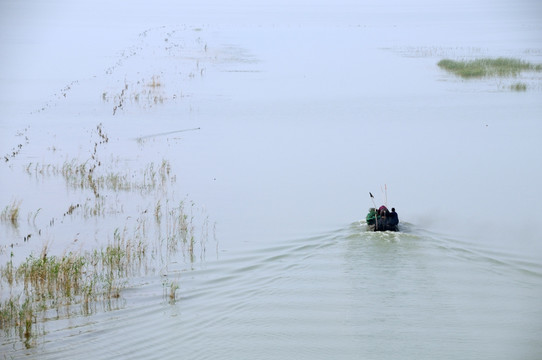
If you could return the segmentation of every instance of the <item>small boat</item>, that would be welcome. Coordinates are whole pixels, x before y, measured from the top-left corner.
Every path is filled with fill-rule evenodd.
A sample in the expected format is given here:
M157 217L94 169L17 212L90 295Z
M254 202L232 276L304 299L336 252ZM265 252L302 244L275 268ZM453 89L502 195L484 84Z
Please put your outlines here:
M366 218L367 223L367 227L369 231L399 231L398 225L399 221L397 214L394 207L390 213L386 206L381 206L378 210L374 208L370 208Z
M367 224L367 227L368 231L399 231L398 225L384 224L378 224L378 226L375 224Z

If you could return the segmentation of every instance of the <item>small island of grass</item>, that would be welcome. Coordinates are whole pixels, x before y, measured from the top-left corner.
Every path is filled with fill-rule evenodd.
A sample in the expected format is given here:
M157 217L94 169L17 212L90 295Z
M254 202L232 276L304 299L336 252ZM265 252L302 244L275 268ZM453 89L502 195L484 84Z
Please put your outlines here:
M542 71L542 64L532 64L528 62L517 59L500 57L495 59L487 58L478 59L467 61L456 61L448 59L443 59L436 65L463 78L477 78L493 76L514 76L523 71Z

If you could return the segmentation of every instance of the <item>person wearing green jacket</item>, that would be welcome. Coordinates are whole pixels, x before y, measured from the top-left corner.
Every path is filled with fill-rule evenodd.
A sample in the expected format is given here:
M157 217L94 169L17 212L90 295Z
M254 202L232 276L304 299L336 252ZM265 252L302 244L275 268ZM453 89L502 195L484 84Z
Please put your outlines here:
M374 225L376 220L377 213L375 208L371 208L370 207L369 212L366 217L366 221L368 225Z

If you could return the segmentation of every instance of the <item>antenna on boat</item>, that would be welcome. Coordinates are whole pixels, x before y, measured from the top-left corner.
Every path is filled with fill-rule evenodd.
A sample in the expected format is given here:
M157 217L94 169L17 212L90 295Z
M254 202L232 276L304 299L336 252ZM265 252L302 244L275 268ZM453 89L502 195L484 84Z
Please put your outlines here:
M384 203L386 207L388 207L387 198L387 186L385 183L384 188L382 191L384 192L385 198L385 203Z
M370 191L369 193L374 206L375 211L376 212L377 210L376 205L375 203L373 194ZM378 230L378 219L377 219L378 217L375 212L375 215L375 232L377 228Z

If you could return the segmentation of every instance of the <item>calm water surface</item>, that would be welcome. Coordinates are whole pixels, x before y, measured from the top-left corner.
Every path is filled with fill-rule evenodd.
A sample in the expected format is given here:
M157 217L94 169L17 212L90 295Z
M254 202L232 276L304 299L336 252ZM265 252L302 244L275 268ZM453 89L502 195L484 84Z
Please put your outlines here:
M110 242L117 228L153 243L165 235L153 215L159 201L165 212L182 200L191 209L198 239L203 237L194 259L181 254L129 280L120 297L90 315L51 315L38 325L43 331L28 350L16 334L1 333L0 352L7 358L99 358L374 359L537 359L542 353L542 251L539 215L542 211L540 140L542 133L542 81L540 73L525 73L515 78L460 81L435 66L440 59L508 56L542 64L541 7L535 2L419 2L317 3L310 7L290 2L256 5L239 1L227 6L217 2L190 3L80 4L10 2L2 4L1 63L0 153L10 159L0 166L0 208L20 200L20 222L16 228L8 221L0 222L2 268L12 253L17 262L47 246L52 254L95 249ZM97 147L101 167L140 183L149 163L171 165L167 186L155 190L102 191L103 214L91 217L86 206L94 204L92 190L69 185L56 170L73 160L90 164L100 122L110 141ZM369 233L360 221L372 204L367 192L372 191L380 204L387 201L396 207L403 223L400 233ZM179 283L175 301L171 301L163 284ZM527 83L527 92L513 92L508 87L518 81ZM71 214L65 212L74 204L82 204ZM8 297L8 287L3 283L2 298Z
M535 358L540 352L541 311L539 302L542 267L539 263L484 249L472 250L465 244L407 226L407 232L374 234L366 232L363 226L354 223L341 229L314 237L279 242L256 250L239 252L223 260L211 262L192 271L167 274L181 279L181 296L175 304L164 304L160 279L152 278L125 293L125 305L121 309L89 317L53 322L39 349L27 352L31 357L48 358L68 357L99 358L127 357L138 358L186 357L191 358L366 358L467 358ZM21 356L25 351L13 352Z

